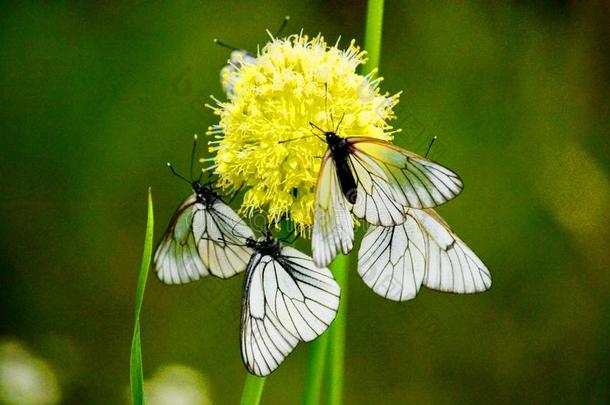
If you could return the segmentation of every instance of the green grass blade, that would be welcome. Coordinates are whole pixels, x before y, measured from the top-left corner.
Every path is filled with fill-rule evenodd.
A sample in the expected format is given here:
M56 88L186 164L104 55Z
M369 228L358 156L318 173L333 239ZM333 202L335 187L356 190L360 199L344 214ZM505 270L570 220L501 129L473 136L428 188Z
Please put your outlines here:
M240 401L240 405L258 405L262 396L265 381L265 377L258 377L249 373L248 372L242 393L242 396Z
M326 362L328 342L328 333L325 333L310 343L307 358L307 370L303 400L303 405L315 405L320 403L321 394Z
M383 19L384 1L382 0L369 0L368 3L365 30L365 37L364 48L367 52L368 61L362 68L362 73L367 73L379 66L381 50Z
M148 193L148 209L146 230L144 248L138 281L135 308L135 320L134 331L132 339L130 365L130 380L132 399L132 404L137 405L144 404L143 375L142 356L140 333L140 316L144 293L146 283L152 255L154 221L152 197L150 187Z
M326 403L330 405L335 405L342 404L343 400L345 339L348 287L349 257L344 255L338 255L330 266L330 268L337 282L341 288L341 301L337 315L328 332L329 336L328 353L329 360L328 369L328 395Z

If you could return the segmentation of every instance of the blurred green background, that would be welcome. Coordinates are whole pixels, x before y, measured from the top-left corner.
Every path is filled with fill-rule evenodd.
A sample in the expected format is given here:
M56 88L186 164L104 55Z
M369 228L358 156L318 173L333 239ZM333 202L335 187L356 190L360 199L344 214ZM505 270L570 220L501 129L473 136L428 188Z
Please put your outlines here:
M352 270L348 306L346 403L506 403L510 402L607 403L610 399L610 270L609 6L603 2L514 2L506 3L389 1L386 7L382 60L383 89L392 93L403 90L396 124L405 130L396 143L422 154L433 135L440 137L430 156L461 174L467 186L460 198L438 210L491 269L494 284L489 292L473 296L456 296L423 290L415 301L391 303L372 293ZM211 94L223 98L218 75L229 53L211 42L216 37L253 51L266 40L265 28L275 29L287 13L292 17L287 32L323 33L329 40L363 38L364 6L341 2L259 1L152 1L79 3L3 2L0 17L1 158L0 247L2 317L0 347L0 402L35 403L127 403L129 353L135 288L145 226L147 186L153 186L157 241L177 204L191 192L164 167L168 160L185 170L193 133L202 134L215 117L203 106ZM142 324L145 376L161 404L169 384L178 382L190 400L237 403L245 373L239 354L239 305L242 276L226 281L210 279L180 287L165 287L152 275L145 296ZM263 403L300 403L307 346L301 344L266 384Z

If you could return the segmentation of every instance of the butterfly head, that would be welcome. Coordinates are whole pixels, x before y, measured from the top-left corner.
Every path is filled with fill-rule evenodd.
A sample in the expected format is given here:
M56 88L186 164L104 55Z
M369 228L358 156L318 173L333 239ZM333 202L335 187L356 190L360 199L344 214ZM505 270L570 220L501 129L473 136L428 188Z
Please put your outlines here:
M325 130L321 128L317 125L312 122L309 123L314 133L314 136L317 136L325 141L331 149L343 149L348 142L337 134L345 115L344 113L339 121L335 127L334 122L331 114L329 114L330 120L333 124L332 130ZM320 135L324 135L323 139ZM318 134L314 132L318 131Z
M192 181L192 188L196 195L197 201L198 202L207 206L210 206L218 198L217 194L210 184L203 184L198 180Z
M332 131L327 131L324 133L326 141L328 145L331 149L339 148L345 145L346 141L345 139L337 135L336 132Z
M280 256L281 250L281 245L280 241L276 239L269 234L268 234L256 240L251 238L246 240L246 246L263 255L267 255L269 256L276 257Z

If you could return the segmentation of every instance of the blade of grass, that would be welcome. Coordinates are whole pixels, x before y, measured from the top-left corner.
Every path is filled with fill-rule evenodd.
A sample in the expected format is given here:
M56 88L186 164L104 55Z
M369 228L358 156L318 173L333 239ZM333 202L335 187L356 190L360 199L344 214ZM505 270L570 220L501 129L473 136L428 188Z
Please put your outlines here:
M152 254L154 217L151 191L149 187L148 194L148 209L144 248L138 280L135 307L135 323L131 347L130 370L130 381L132 400L132 404L137 405L144 404L142 354L140 332L140 316L144 293L146 283Z
M365 37L364 48L367 52L368 59L366 64L362 66L361 73L367 73L379 66L381 49L383 21L384 1L382 0L369 0L368 3L365 30Z
M325 333L310 343L307 358L307 371L305 383L305 389L303 397L303 405L315 405L320 403L321 393L327 354L328 342L328 333Z
M329 357L328 368L328 394L326 403L330 405L343 404L344 368L345 338L348 286L348 277L349 257L344 255L338 255L330 267L330 268L337 282L341 288L341 300L338 312L336 317L329 329L328 357Z
M348 273L349 261L347 256L338 256L331 266L334 276L342 289L341 296L341 303L337 317L330 327L328 349L329 356L328 373L328 389L327 404L332 405L343 404L344 370L345 337L348 282ZM367 7L364 48L367 52L368 59L366 64L362 66L361 73L368 73L379 66L381 50L384 0L369 0Z
M258 405L262 396L265 381L265 377L258 377L254 375L248 373L246 379L242 393L242 396L240 401L240 405Z

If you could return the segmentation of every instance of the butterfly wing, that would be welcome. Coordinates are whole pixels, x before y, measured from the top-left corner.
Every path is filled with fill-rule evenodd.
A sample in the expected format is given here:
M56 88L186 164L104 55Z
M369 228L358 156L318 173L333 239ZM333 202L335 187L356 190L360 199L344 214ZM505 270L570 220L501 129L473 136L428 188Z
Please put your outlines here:
M241 345L242 358L248 370L255 375L267 376L277 368L294 348L299 341L311 341L323 333L334 319L338 310L340 290L328 268L317 268L311 258L290 247L283 247L279 258L255 253L249 263L244 284L244 292L242 304Z
M442 166L385 141L362 137L348 138L350 149L349 159L358 182L357 199L353 209L354 214L359 218L365 218L370 224L387 226L400 224L404 218L396 213L400 206L420 209L433 207L442 204L458 195L463 187L463 183L457 174Z
M409 209L404 224L390 227L374 226L370 227L363 240L360 248L358 270L365 283L381 296L396 301L402 301L414 298L422 284L433 289L456 293L472 293L486 290L491 284L491 277L487 268L465 243L454 234L438 214L431 210L419 210Z
M267 376L278 367L298 343L298 339L283 327L274 313L268 309L269 305L264 301L265 293L263 288L262 277L264 269L269 265L270 257L255 253L251 259L246 272L242 302L241 329L241 353L243 362L249 372L258 376Z
M246 238L254 236L252 231L232 209L218 198L209 209L203 204L198 202L195 193L184 201L178 208L156 251L154 258L154 268L160 280L167 284L182 284L199 279L209 274L223 278L228 278L244 270L251 254L250 250L244 246Z
M464 294L485 291L491 286L491 274L485 265L471 249L459 238L449 228L436 212L429 210L412 210L414 215L425 230L429 239L426 271L424 276L423 283L426 287L442 291Z
M237 213L221 200L217 199L210 208L194 216L192 226L194 237L198 241L197 248L198 255L204 265L212 275L222 278L229 278L244 270L251 256L251 250L245 246L246 239L254 237L254 233Z
M198 279L209 274L209 270L203 263L199 257L197 249L197 243L192 231L193 217L205 207L198 203L195 193L186 199L178 208L170 221L169 226L156 250L153 261L154 268L160 280L167 284L181 284Z
M350 205L342 193L337 174L336 166L330 151L327 151L322 161L317 183L316 201L312 234L312 253L316 265L323 267L328 265L340 251L346 254L350 251L353 245L353 219L348 206Z
M403 301L415 298L421 286L424 277L426 254L428 242L426 233L422 226L408 209L406 218L403 224L389 227L377 226L371 226L362 241L358 257L358 271L366 285L382 297L396 301Z

